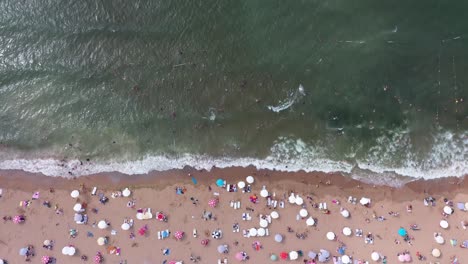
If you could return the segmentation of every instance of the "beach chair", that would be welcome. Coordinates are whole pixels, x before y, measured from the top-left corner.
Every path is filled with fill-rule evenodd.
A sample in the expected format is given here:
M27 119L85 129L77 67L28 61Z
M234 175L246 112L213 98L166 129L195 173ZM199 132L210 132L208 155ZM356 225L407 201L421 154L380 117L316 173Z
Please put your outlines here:
M267 227L265 230L265 235L268 236L269 236L269 230Z

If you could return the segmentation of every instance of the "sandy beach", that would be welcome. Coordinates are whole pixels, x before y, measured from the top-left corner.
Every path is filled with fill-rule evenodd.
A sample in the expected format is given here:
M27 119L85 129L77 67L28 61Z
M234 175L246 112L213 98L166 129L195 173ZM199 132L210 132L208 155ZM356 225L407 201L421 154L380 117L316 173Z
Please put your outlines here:
M0 258L9 263L24 263L26 258L18 252L29 245L34 246L34 256L30 256L31 263L40 263L43 256L54 257L56 263L93 263L97 251L102 253L103 263L207 263L237 263L243 251L246 263L273 263L272 254L278 257L277 263L320 263L326 255L324 251L313 259L308 256L310 251L320 253L321 249L330 252L327 263L346 263L348 257L355 263L372 263L371 253L378 253L379 263L399 263L398 254L405 253L412 263L467 263L466 249L460 247L468 237L462 224L468 217L464 204L468 201L468 184L462 178L448 178L430 181L418 180L399 188L369 185L336 174L265 171L259 171L252 167L245 168L213 169L209 172L186 169L132 176L111 173L81 177L73 179L56 178L16 171L1 171L0 175L2 227L0 231ZM87 216L87 224L78 224L75 220L74 206L78 203L86 208L80 214ZM138 209L145 211L151 209L152 219L138 220ZM65 246L72 246L76 251L73 256L61 254ZM233 186L230 193L225 186L217 186L218 178ZM97 244L98 237L107 237L107 243L101 246ZM125 219L132 225L129 230L121 229ZM108 221L109 227L100 230L100 220ZM43 246L44 240L50 240L53 246L49 249ZM218 253L218 246L227 246L227 253ZM132 192L128 197L122 197L122 191L127 188ZM166 230L171 231L167 238L157 238ZM363 196L371 201L367 206L361 204ZM70 197L73 190L79 190L78 198ZM238 188L238 181L243 181L248 188ZM440 257L433 257L433 249L440 250ZM25 218L25 222L15 223L19 215ZM441 228L441 220L448 222L448 228ZM352 231L349 237L343 233L345 227ZM178 231L184 232L181 239L174 238ZM246 176L252 176L255 182L248 184ZM335 238L328 240L328 232L334 232ZM439 233L444 242L439 238L435 240L434 233ZM158 221L159 211L166 220ZM314 225L308 226L307 219L313 219ZM95 186L97 191L92 195Z

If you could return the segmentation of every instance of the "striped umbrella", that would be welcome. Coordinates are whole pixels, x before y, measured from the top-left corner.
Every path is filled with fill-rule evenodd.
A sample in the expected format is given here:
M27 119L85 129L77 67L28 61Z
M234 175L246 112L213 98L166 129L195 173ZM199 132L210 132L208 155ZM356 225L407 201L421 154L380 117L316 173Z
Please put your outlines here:
M184 236L184 232L182 231L177 231L174 233L174 237L177 239L175 240L181 240Z
M211 199L208 201L208 205L213 208L217 206L218 202L218 200L216 199Z
M42 264L48 264L50 260L50 257L48 256L42 256L41 261Z
M12 221L16 224L18 224L22 222L23 220L22 221L22 216L18 215L17 215L13 217Z

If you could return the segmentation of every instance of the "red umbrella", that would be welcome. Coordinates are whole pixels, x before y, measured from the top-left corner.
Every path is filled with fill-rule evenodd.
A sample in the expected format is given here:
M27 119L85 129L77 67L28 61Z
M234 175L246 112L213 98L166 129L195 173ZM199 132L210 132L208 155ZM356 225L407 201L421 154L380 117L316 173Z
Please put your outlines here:
M50 257L48 256L42 256L41 261L42 264L48 264L50 260Z
M177 231L174 233L174 237L178 240L181 240L184 236L184 232L182 231Z
M161 212L157 212L156 217L156 219L160 221L164 221L166 218L166 216Z
M284 260L287 260L289 257L289 253L285 252L281 252L280 254L280 258Z
M253 249L255 249L257 251L259 251L262 247L260 242L259 241L255 241L255 243L254 241L252 245Z
M16 224L22 223L24 221L24 217L19 215L17 215L13 217L12 221Z
M94 258L94 263L97 264L102 263L103 257L102 259L102 254L99 252L98 251Z
M201 241L201 245L206 246L208 245L209 241L209 239L204 239L202 240Z
M217 203L218 205L218 200L216 199L211 199L208 201L208 205L213 208L216 207Z
M240 261L244 260L244 256L243 252L238 252L237 254L236 252L235 259L239 261Z
M145 236L146 232L148 229L147 225L144 226L138 230L138 233L143 236L144 234Z

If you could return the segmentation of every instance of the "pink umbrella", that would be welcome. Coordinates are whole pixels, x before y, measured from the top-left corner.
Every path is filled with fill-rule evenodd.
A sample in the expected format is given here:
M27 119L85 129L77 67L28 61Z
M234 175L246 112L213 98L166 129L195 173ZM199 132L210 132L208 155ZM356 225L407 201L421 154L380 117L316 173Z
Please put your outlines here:
M160 221L164 221L166 220L166 216L161 212L157 212L156 217L156 219Z
M208 201L208 205L213 208L216 207L217 203L218 205L218 200L216 199L211 199Z
M102 263L103 257L102 259L102 254L99 252L98 251L94 258L94 263L97 264Z
M50 260L50 257L48 256L42 256L41 261L42 264L48 264Z
M201 241L201 245L206 246L208 245L209 241L209 239L204 239L202 240Z
M17 215L13 217L12 221L16 224L22 223L24 221L24 217L20 215Z
M177 231L174 233L174 237L178 240L181 240L184 236L184 232L182 231Z
M404 259L406 262L410 262L411 260L411 255L409 254L404 254Z
M244 260L244 256L243 252L238 252L237 254L236 252L235 259L239 261L243 261Z
M398 259L400 262L404 262L405 260L405 258L403 254L399 254L401 255L398 255Z

